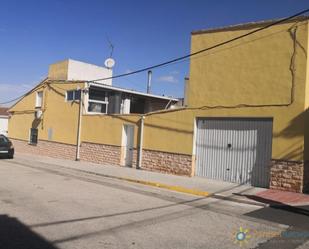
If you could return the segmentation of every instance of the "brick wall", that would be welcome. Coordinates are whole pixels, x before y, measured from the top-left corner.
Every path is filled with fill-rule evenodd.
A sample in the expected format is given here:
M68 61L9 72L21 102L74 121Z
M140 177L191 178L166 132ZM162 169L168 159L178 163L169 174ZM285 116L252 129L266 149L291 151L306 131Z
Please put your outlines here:
M38 141L37 145L29 145L27 141L19 140L10 138L10 139L13 143L16 152L46 156L57 158L67 159L71 160L75 160L76 154L76 146L72 145L55 142L40 140Z
M270 188L273 189L288 191L293 192L303 192L303 185L304 167L304 163L302 162L289 161L277 160L272 160L271 164L270 181Z
M278 160L271 160L270 181L270 188L284 191L299 192L309 191L309 162L301 162ZM148 150L143 150L142 161L142 166L141 168L146 170L171 174L190 176L192 175L192 157L188 155ZM37 145L29 145L27 141L12 139L13 144L16 152L32 154L72 160L75 160L76 154L76 146L72 145L49 141L39 140ZM111 164L120 165L121 151L121 147L119 146L108 145L83 142L80 151L80 156L81 160L102 164ZM138 161L138 152L135 148L133 156L133 163L132 167L137 167Z
M304 164L304 172L303 187L303 192L308 193L309 193L309 161L305 161Z
M133 158L132 167L134 168L138 168L138 157L139 153L138 149L134 149L133 154Z
M172 174L179 175L191 176L192 170L192 156L188 155L179 154L148 150L143 150L142 159L142 169L159 172Z
M119 146L108 145L91 143L86 142L82 142L80 153L80 159L84 161L88 161L90 162L106 164L106 163L120 165L120 161L121 147Z

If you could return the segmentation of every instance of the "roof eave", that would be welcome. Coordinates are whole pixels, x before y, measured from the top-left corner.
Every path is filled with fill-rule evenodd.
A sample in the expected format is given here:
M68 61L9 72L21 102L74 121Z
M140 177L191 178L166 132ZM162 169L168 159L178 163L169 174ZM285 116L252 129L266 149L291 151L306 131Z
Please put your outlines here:
M107 89L112 90L123 92L130 93L146 97L161 99L167 100L170 101L174 101L176 102L180 100L176 98L174 98L168 97L156 95L152 94L144 93L132 90L120 88L112 86L100 84L101 83L97 83L93 82L95 83L90 83L90 85L91 85Z

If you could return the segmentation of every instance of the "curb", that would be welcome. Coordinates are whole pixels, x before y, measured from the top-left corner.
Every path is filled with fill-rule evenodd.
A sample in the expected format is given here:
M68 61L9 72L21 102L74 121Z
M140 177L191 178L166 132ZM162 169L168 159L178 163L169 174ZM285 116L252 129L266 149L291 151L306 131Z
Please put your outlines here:
M206 197L224 200L234 202L252 205L263 207L268 207L269 205L268 204L260 203L255 201L251 201L246 199L241 198L237 198L214 193L209 193L209 192L197 189L187 188L181 186L164 184L164 183L150 181L140 180L137 179L118 176L99 173L83 169L74 168L58 165L58 167L60 167L72 170L99 176L128 182L145 185L145 186L149 186L173 191L181 193L189 194L197 196ZM15 162L10 162L13 163Z
M56 165L59 167L85 173L89 174L108 178L113 179L135 183L164 189L171 190L177 192L183 193L200 196L205 197L209 197L210 193L209 192L196 189L192 189L179 186L175 185L170 185L157 182L148 181L135 179L133 178L129 178L120 176L110 175L99 173L87 170L70 167L66 167L61 165ZM13 164L15 163L13 162L9 162ZM16 163L20 163L22 162L18 162Z
M148 181L140 180L135 179L131 178L118 177L112 176L113 178L117 178L117 179L135 183L161 188L183 193L189 194L206 197L210 197L212 195L207 192L208 191L203 191L196 189L185 188L180 186L169 185L161 183Z
M265 203L253 201L247 199L231 197L230 196L226 196L218 194L214 194L209 196L210 197L218 199L223 200L234 202L245 204L258 206L263 207L269 207L270 205Z

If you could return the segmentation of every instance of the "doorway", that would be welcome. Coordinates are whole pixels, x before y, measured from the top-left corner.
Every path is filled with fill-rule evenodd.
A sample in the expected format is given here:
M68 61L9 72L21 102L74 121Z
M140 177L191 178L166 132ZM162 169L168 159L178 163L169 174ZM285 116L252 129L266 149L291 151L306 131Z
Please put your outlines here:
M124 162L125 166L130 167L132 167L133 160L134 146L134 126L132 125L124 125L123 128L123 141L122 141L124 152Z

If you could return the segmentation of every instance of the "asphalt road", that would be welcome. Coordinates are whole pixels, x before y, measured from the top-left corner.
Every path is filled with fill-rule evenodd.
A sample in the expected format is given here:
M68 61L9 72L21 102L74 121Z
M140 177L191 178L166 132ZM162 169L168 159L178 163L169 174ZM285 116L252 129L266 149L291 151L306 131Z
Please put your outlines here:
M190 249L197 248L217 249L232 248L309 248L309 219L307 214L299 214L286 210L268 208L209 198L203 198L116 180L88 174L71 169L43 167L38 162L26 163L21 163L14 160L6 160L0 159L0 248L11 249L17 249L94 248L165 248L186 248ZM247 237L243 240L236 240L235 234L239 231L240 227L246 232Z

